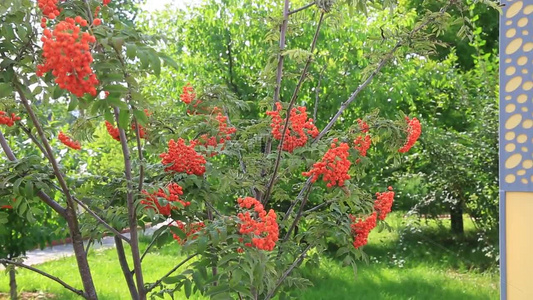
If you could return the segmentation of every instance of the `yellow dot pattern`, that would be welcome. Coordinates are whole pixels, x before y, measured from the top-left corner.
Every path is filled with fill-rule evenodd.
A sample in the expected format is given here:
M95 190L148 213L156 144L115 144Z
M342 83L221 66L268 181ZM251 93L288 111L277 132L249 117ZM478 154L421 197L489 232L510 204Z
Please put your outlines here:
M500 175L502 189L510 191L533 191L533 113L533 75L533 35L529 34L533 21L533 5L531 0L511 1L505 1L507 6L501 22L502 32L500 39L500 76L501 80L500 87L500 150Z

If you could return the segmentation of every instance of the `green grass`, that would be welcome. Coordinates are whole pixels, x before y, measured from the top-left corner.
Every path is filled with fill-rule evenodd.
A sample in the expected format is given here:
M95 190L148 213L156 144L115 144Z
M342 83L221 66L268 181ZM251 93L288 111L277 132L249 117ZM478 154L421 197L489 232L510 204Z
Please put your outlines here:
M407 225L413 219L403 219L400 213L394 213L388 219L393 231L373 232L364 251L370 256L370 263L359 262L356 279L350 267L343 268L338 261L327 256L322 260L320 269L314 270L304 268L302 272L315 284L307 290L292 292L299 299L413 299L499 299L499 278L494 260L475 250L477 241L473 226L470 222L466 222L466 235L461 238L452 238L448 233L445 222L441 227L434 221L419 224L413 227ZM95 281L101 299L130 299L116 258L116 251L112 250L90 252L89 258ZM153 282L180 261L179 248L176 243L172 243L147 256L143 262L145 281ZM72 294L64 290L61 286L26 270L20 270L17 276L20 290L32 291L39 290L56 294L58 299L78 299ZM77 287L81 287L74 258L71 257L43 264L39 267ZM8 279L5 274L0 274L0 292L8 292ZM191 299L205 299L196 295ZM143 240L142 247L147 245Z

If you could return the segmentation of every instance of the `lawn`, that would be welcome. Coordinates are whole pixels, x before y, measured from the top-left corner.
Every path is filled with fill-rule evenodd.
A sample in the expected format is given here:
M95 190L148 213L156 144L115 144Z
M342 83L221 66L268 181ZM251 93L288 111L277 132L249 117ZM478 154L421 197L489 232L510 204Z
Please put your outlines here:
M492 260L481 253L472 251L475 238L472 225L467 222L466 237L459 239L449 238L445 228L439 227L434 221L418 224L416 228L406 227L406 223L413 220L403 218L400 213L394 213L388 219L393 231L373 232L365 249L371 258L371 264L361 262L358 266L358 273L355 279L351 268L343 268L340 263L326 255L319 270L304 269L304 273L313 281L314 287L301 291L293 291L297 299L455 299L499 299L499 279L496 267ZM116 261L116 254L114 250L94 251L88 255L101 299L129 299L120 269ZM179 247L174 243L164 246L155 253L149 254L143 263L146 282L153 282L180 260L175 253L179 253ZM57 284L25 270L18 272L18 282L20 290L31 291L38 290L56 294L58 299L78 299ZM40 268L65 280L75 286L81 286L76 270L75 258L71 257L42 264ZM0 277L0 292L8 292L8 277L3 273ZM205 299L196 295L191 299ZM147 245L143 240L142 247Z

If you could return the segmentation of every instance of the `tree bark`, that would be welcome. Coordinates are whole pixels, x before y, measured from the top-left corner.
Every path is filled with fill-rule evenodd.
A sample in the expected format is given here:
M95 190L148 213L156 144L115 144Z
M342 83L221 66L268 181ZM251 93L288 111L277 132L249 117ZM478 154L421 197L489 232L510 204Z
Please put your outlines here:
M14 265L9 271L10 283L10 299L12 300L16 300L17 298L17 292L16 273Z
M137 300L139 299L139 295L131 272L126 258L122 240L116 236L114 238L118 257L120 265L131 295L132 299Z
M463 235L464 233L463 209L462 204L462 200L455 205L452 205L450 208L451 228L451 232L456 235Z

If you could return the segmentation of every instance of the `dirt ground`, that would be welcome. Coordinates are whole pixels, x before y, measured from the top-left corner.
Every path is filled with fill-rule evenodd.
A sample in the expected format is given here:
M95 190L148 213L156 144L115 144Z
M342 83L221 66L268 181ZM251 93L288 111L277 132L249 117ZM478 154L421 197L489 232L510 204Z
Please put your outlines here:
M19 300L41 300L56 299L55 295L49 293L39 292L21 292L23 293L19 293ZM5 293L0 293L0 300L8 300L10 299L9 294Z

